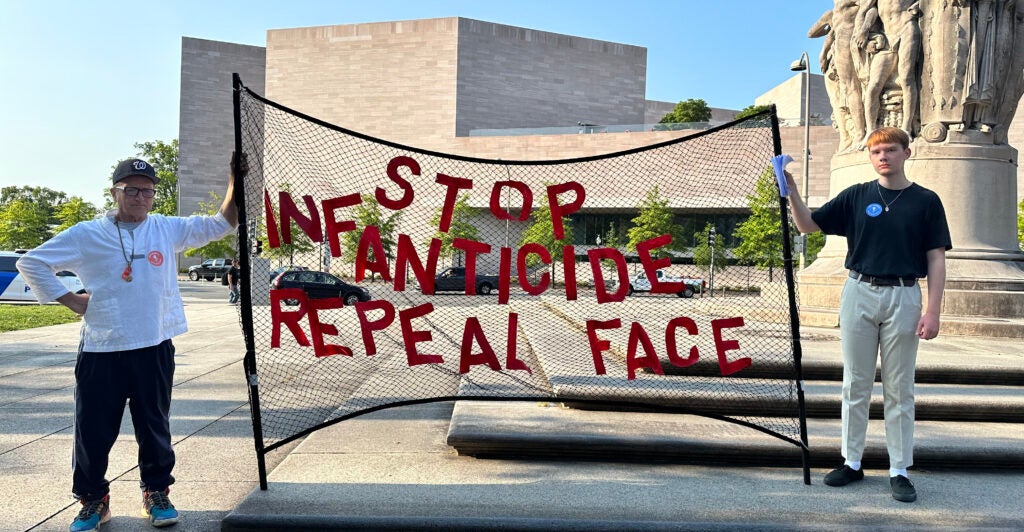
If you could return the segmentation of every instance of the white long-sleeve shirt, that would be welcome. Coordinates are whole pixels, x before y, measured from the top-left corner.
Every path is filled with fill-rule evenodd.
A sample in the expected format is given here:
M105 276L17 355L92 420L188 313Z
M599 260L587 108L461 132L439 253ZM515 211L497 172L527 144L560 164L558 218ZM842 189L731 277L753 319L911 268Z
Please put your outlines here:
M115 211L109 211L104 217L77 224L20 257L17 267L41 303L50 302L68 293L54 273L66 269L78 275L90 297L82 328L83 352L115 352L153 346L188 330L177 282L176 253L226 236L233 228L222 215L177 217L150 214L134 231L119 230L114 222ZM132 282L126 282L122 277L128 255L132 256Z

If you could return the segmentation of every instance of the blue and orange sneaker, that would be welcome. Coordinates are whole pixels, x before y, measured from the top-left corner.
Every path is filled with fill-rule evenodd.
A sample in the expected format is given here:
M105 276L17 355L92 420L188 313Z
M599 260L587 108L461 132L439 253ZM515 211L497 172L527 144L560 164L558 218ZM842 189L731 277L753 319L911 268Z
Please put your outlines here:
M69 532L89 532L99 530L102 524L110 521L111 517L109 506L109 493L101 499L90 501L80 501L83 507L69 528Z
M149 518L151 525L155 527L163 527L172 525L178 522L179 514L168 497L169 489L161 491L145 491L143 494L143 508L145 513Z

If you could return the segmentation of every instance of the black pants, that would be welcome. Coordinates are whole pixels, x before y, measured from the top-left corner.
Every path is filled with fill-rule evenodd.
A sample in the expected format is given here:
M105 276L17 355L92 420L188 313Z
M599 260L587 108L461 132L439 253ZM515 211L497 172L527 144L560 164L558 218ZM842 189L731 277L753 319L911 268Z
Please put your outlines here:
M73 471L73 493L76 498L89 501L101 498L109 492L109 481L105 478L109 453L118 436L126 401L129 407L139 449L138 458L142 489L153 491L165 490L174 480L171 473L175 462L169 426L169 414L174 368L174 346L169 339L155 346L126 351L105 353L79 352L75 373L76 378Z

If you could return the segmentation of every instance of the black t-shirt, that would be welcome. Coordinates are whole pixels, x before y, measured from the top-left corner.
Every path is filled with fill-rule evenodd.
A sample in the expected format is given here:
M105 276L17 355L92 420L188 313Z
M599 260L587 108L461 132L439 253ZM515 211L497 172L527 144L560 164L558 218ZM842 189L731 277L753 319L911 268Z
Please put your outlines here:
M239 280L239 275L240 271L238 267L232 266L227 273L228 277L229 284L233 285L238 284Z
M913 277L922 278L927 276L927 251L938 248L952 249L951 239L942 203L937 194L915 183L900 192L880 187L877 180L848 187L812 214L812 218L824 233L846 237L848 248L845 264L846 268L868 275L886 277Z

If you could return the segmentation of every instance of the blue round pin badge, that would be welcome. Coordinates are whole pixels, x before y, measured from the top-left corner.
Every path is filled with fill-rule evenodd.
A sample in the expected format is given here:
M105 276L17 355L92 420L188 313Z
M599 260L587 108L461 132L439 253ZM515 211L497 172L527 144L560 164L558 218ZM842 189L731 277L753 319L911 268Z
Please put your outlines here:
M866 208L866 214L871 217L876 217L880 215L883 210L882 206L877 203L870 203Z

